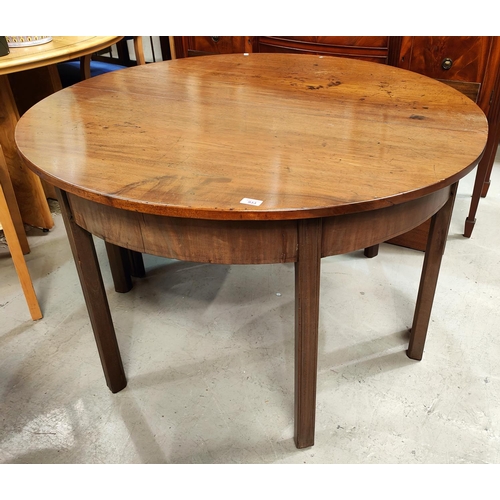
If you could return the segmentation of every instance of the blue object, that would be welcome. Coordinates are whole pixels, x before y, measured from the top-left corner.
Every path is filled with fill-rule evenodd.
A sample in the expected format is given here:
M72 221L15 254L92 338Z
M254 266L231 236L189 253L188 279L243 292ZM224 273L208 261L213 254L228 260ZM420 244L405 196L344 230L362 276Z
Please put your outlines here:
M82 73L82 67L79 59L57 64L59 74L63 88L70 86L83 80ZM117 64L110 62L90 60L90 77L92 77L128 67L121 64ZM129 36L125 36L123 40L125 41L134 40L134 45L136 51L142 51L142 42L139 49L135 42L135 39L139 39L142 37Z
M81 64L79 60L60 63L57 66L63 89L65 88L81 81L82 81L81 70ZM91 77L97 76L106 73L117 70L126 68L126 66L110 63L98 61L91 61L90 66Z

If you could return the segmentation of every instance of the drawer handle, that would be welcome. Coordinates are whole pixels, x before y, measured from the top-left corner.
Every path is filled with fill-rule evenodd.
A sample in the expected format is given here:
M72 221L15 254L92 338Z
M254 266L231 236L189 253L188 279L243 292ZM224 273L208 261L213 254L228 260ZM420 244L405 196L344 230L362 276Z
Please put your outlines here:
M218 42L220 39L220 37L218 36L213 36L211 37L214 42Z
M449 70L452 66L453 62L452 59L448 58L445 58L442 62L441 66L443 70Z

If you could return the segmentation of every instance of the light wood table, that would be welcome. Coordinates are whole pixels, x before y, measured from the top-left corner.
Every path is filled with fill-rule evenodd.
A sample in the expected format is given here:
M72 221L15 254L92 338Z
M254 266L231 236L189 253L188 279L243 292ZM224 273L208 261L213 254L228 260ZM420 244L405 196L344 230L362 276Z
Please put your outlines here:
M409 358L421 359L458 181L477 165L487 140L487 121L481 110L467 97L439 82L405 70L347 59L285 54L239 54L177 60L128 69L85 82L51 96L28 111L20 121L15 136L28 168L59 188L62 210L108 385L116 393L127 384L91 234L102 237L114 258L114 275L129 279L128 255L146 253L195 262L237 264L295 263L295 443L300 449L314 444L321 258L364 248L405 232L433 217L408 350Z
M114 36L79 36L65 37L54 37L51 42L30 47L10 48L10 54L0 57L0 144L3 149L21 216L14 214L14 223L21 242L25 241L23 223L46 229L53 227L53 221L40 179L22 165L15 146L14 137L15 127L23 110L19 110L14 94L16 90L37 92L40 99L62 88L56 66L57 63L93 53L115 43L123 38ZM15 76L16 85L26 87L23 89L12 89L10 79Z

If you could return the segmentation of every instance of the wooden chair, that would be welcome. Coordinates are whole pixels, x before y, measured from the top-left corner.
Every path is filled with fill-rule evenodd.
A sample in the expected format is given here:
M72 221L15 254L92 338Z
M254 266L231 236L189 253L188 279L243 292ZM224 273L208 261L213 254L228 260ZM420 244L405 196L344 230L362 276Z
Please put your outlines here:
M92 77L107 73L113 71L126 68L124 65L112 62L112 59L108 62L100 60L98 61L92 60L92 55L90 54L76 60L60 63L57 66L63 89L69 86ZM132 37L125 37L125 40L133 40L134 49L136 57L136 64L141 65L146 64L144 53L142 36L134 36Z
M5 159L0 145L0 220L11 256L23 290L32 319L37 320L42 318L42 315L29 272L23 254L29 252L29 247L26 240L24 253L18 232L12 219L17 217L19 213ZM21 238L26 239L24 229Z

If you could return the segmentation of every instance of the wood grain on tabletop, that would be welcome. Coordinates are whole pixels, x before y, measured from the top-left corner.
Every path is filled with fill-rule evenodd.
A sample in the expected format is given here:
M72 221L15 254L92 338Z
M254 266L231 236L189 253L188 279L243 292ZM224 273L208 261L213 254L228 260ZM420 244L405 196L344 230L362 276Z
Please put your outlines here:
M185 217L220 219L290 219L325 216L370 210L414 199L457 181L475 166L486 142L488 127L484 114L469 98L439 82L401 69L342 58L281 54L233 54L169 61L137 67L94 78L57 93L30 109L17 125L16 140L22 154L38 175L64 190L103 204L148 213ZM240 203L243 198L262 200L260 207Z

